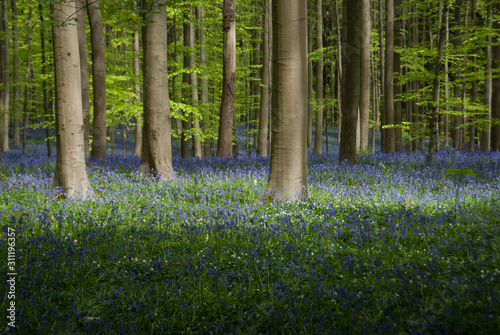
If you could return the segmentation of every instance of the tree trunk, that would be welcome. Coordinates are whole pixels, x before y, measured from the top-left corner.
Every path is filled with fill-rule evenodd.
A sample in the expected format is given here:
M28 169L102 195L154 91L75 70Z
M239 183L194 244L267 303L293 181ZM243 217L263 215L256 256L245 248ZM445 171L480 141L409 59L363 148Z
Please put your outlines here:
M307 140L307 144L308 148L313 148L313 133L312 129L313 119L313 98L314 100L313 91L313 66L312 61L308 60L308 121ZM314 23L311 21L308 25L308 54L313 53L313 37Z
M6 0L1 0L0 25L0 94L0 153L7 151L9 151L9 118L10 82L10 67L9 44L8 4Z
M197 9L197 19L200 25L199 29L197 31L198 35L198 39L200 47L200 62L203 68L205 67L207 62L206 43L204 19L204 8L200 5ZM201 81L201 102L205 111L202 122L201 126L204 133L207 134L209 133L209 111L207 107L209 102L208 95L208 82L206 73L202 73L200 81ZM210 142L210 137L205 137L203 144L203 157L212 157L211 147Z
M217 154L218 157L232 157L232 139L233 125L235 113L236 68L236 35L235 20L236 0L224 0L223 7L223 84L219 125L219 132Z
M133 61L134 70L134 74L136 78L134 81L134 91L137 103L140 103L141 99L141 90L139 78L140 73L139 48L140 45L139 40L139 32L135 30L134 35L133 50L134 54ZM143 137L142 118L140 113L137 113L135 120L135 139L134 156L142 156L142 143Z
M82 90L81 95L82 100L83 116L84 129L83 129L85 157L90 157L90 147L89 149L91 128L90 119L90 94L89 79L87 55L86 21L85 14L85 0L77 0L76 5L78 11L76 14L78 20L77 24L79 51L80 61L81 83Z
M269 45L270 25L271 15L270 11L271 5L271 0L264 0L264 26L263 49L262 83L261 90L261 99L259 125L259 132L257 154L261 156L268 156L268 140L269 118L269 88L271 84L270 77L270 49Z
M369 151L369 132L370 110L370 36L371 32L370 15L370 0L362 0L362 14L361 37L361 65L360 101L359 105L360 113L360 151Z
M394 124L397 126L394 128L395 144L395 151L400 152L403 150L402 132L401 126L402 118L402 86L398 79L393 87L394 97L395 95L394 108ZM402 20L398 20L395 24L395 33L394 37L395 43L398 47L402 47ZM396 75L401 75L401 58L400 53L394 51L393 56L393 70ZM401 17L402 12L399 8L401 4L401 0L396 0L395 7L397 11L397 17Z
M56 168L54 182L54 187L61 187L67 197L84 199L91 196L92 192L86 170L83 137L83 125L80 68L73 64L80 64L77 26L63 23L75 13L75 3L61 3L56 1L51 5L53 18L53 43L56 96L56 137L57 149Z
M309 193L307 179L307 130L308 114L307 99L308 95L307 66L307 0L274 0L273 5L273 55L272 134L270 172L269 178L264 199L269 200L276 199L284 201L292 201L309 198Z
M92 149L91 156L97 159L104 157L106 153L106 74L105 44L104 29L99 6L99 0L86 0L91 36L92 58L93 94L94 117L93 120Z
M144 57L143 72L143 121L144 119L141 164L139 168L143 175L152 174L163 180L169 180L173 178L171 135L171 125L167 69L167 16L165 4L166 0L143 1L143 8L146 12L143 19L146 23L143 29L143 53Z
M445 39L445 28L442 24L443 20L443 16L447 13L448 9L448 3L444 1L444 8L439 10L439 30L437 36L437 49L438 55L436 60L433 66L434 77L433 82L433 94L432 113L430 127L431 132L429 145L427 159L427 164L429 165L432 163L434 150L438 143L438 134L439 130L438 125L439 98L440 88L440 74L442 59L443 48Z
M491 117L493 122L494 122L491 128L491 151L500 151L500 76L496 76L492 82L492 112ZM494 67L497 71L500 71L500 45L497 43L500 42L500 38L498 36L496 39L497 44L494 50ZM495 6L497 14L500 13L500 4L496 3ZM494 25L494 29L500 29L500 24L497 20Z
M316 64L316 118L315 137L313 154L322 154L322 141L323 143L322 132L324 103L323 90L323 80L324 82L323 73L323 51L322 53L323 45L323 23L322 0L316 0L316 49L320 51L318 56L318 60Z
M462 150L462 130L460 127L462 124L461 110L461 106L456 105L454 109L455 109L455 114L453 118L453 128L454 126L453 135L453 144L454 148L458 150ZM455 37L454 47L460 48L462 42L461 39L461 10L462 2L461 0L457 0L456 4L455 13L455 22L457 26L454 33ZM461 92L460 87L458 83L460 79L460 69L457 69L454 80L454 96L457 100L461 98Z
M449 102L448 104L449 98L449 86L448 63L448 57L446 54L444 64L444 71L445 75L444 80L445 81L444 86L444 100L445 104L444 109L445 111L443 116L444 118L443 132L443 136L444 140L443 145L444 148L449 148ZM445 47L446 49L449 42L449 10L445 14Z
M347 159L349 164L356 164L356 135L360 96L361 66L361 56L358 51L361 47L361 42L358 29L362 23L362 0L356 0L345 4L346 8L346 40L348 43L344 49L344 56L343 58L345 66L344 81L344 104L342 122L342 128L339 158L340 163Z
M43 105L43 113L46 124L45 131L46 129L46 136L47 154L48 158L52 156L52 146L50 138L50 124L49 126L50 117L48 101L48 96L47 81L45 78L47 73L46 64L45 30L44 30L43 26L40 31L41 37L41 53L42 75L43 76L42 83ZM38 3L40 22L44 21L43 11L43 7L42 3Z
M394 95L393 82L394 74L393 70L394 62L394 0L386 0L386 36L385 59L385 102L384 106L385 110L385 125L392 126L385 130L386 137L386 149L385 151L390 153L395 152L395 129L392 127L394 124Z
M20 119L21 111L20 107L21 97L21 90L19 72L20 74L19 66L20 62L19 57L19 35L17 25L18 15L17 0L11 0L12 22L12 45L14 62L13 71L13 82L14 80L13 90L14 96L12 102L12 108L14 116L13 139L13 145L16 146L20 145Z
M383 25L384 1L382 0L378 0L379 18L379 36L380 58L380 95L379 114L381 125L380 129L381 131L381 152L387 152L386 146L386 129L382 128L386 124L385 101L385 54L384 41L385 43L384 34L384 23Z
M485 74L484 89L483 102L487 109L485 117L486 121L481 136L481 150L484 152L489 152L491 145L491 126L492 96L492 80L491 76L492 62L492 38L491 34L488 34L487 39L487 44L485 52L486 63L485 68ZM491 31L492 23L492 17L493 5L489 4L487 7L487 25Z

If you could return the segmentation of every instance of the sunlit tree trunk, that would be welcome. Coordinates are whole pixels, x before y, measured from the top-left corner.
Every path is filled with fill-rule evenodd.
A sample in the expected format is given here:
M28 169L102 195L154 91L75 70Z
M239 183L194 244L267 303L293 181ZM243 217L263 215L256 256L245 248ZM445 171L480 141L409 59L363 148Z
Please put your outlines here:
M105 40L103 24L99 7L99 0L87 0L87 9L90 27L91 36L92 58L93 103L93 121L92 144L92 149L91 156L98 159L106 156L106 78Z
M345 66L344 79L344 99L342 123L342 128L339 157L339 162L343 162L346 160L351 164L356 164L356 136L360 96L361 66L361 56L359 52L361 45L361 41L358 28L362 23L362 0L355 0L345 4L346 8L346 27L342 27L346 30L346 39L347 43L344 49L344 54L343 61Z
M394 73L393 69L394 63L394 0L386 0L386 30L385 63L385 102L384 106L385 112L385 124L390 126L394 125L394 90L393 85ZM385 130L386 151L390 153L395 152L395 129L392 127Z
M8 127L9 125L9 118L10 82L10 67L9 44L8 4L6 0L1 0L0 25L0 101L0 153L9 150L9 139L8 135L9 131Z
M322 144L323 140L322 135L322 128L324 116L323 115L324 110L323 83L324 79L323 72L323 51L322 53L323 45L323 19L322 0L316 0L316 49L320 51L316 65L316 119L315 136L313 154L322 154Z
M235 20L236 0L224 0L223 7L223 74L222 95L220 113L219 132L217 154L218 157L228 157L232 156L232 136L235 112L236 80L236 33Z
M50 126L49 122L50 120L49 107L47 81L45 78L47 73L46 55L45 40L45 32L42 26L40 31L41 39L41 56L42 72L43 80L42 78L43 109L44 118L46 123L45 129L46 133L47 156L50 157L52 156L52 142L50 138ZM39 3L39 12L40 22L44 22L43 9L42 3ZM88 148L88 142L87 145Z
M313 92L313 66L312 61L308 61L308 121L307 140L307 144L308 148L313 148L313 138L312 134L313 134L312 130L313 118L313 97L314 99ZM310 54L313 50L313 37L314 23L312 22L308 24L308 53Z
M443 132L443 136L444 140L443 147L445 148L449 148L449 106L449 86L448 63L448 57L446 54L444 64L444 102L445 100L444 112L443 119L444 117ZM445 14L445 49L449 42L449 10Z
M384 26L383 22L384 4L384 0L378 0L378 6L379 14L378 21L379 33L380 67L380 94L381 98L380 100L379 111L381 126L381 151L384 152L386 151L386 129L382 128L386 124L385 101L385 49Z
M167 15L165 6L166 0L143 1L142 8L146 12L143 18L146 23L143 29L143 53L144 57L143 72L143 119L144 123L143 130L142 152L140 170L144 174L152 174L163 180L168 180L173 178L171 135L171 125L167 69Z
M83 125L80 69L78 65L80 61L79 57L78 34L76 25L67 23L68 19L75 14L75 2L63 2L56 1L51 5L53 18L53 43L55 78L56 104L56 137L57 149L56 168L54 182L54 187L61 187L66 196L73 198L80 198L84 199L91 196L92 192L86 170L83 137Z
M307 0L274 0L272 12L273 20L273 56L272 133L270 173L265 196L267 200L276 199L287 201L291 201L303 198L309 198L309 193L307 179L307 123L308 119L307 40Z
M134 74L136 78L134 81L134 90L135 96L137 103L141 103L141 90L139 78L140 73L139 46L139 32L135 30L134 35L133 50L134 54L133 58ZM141 156L143 135L142 118L140 113L136 116L135 123L135 139L134 156Z
M462 124L461 107L456 104L455 109L454 107L455 113L453 117L453 147L458 150L462 150L462 130L460 127ZM455 13L455 23L457 26L454 32L455 38L454 46L459 49L462 43L461 38L461 10L462 2L461 0L457 0L456 4ZM454 97L459 100L461 96L461 92L459 84L460 76L460 69L457 69L454 80Z
M268 156L268 139L269 117L269 88L271 84L270 77L270 59L269 40L271 15L270 11L271 5L271 0L264 0L264 16L263 57L262 74L261 97L259 124L259 132L257 154L261 156Z
M205 32L204 15L204 7L200 6L197 9L197 19L200 25L199 29L197 31L200 48L200 62L202 66L206 66L207 62L206 41ZM200 80L201 84L201 102L205 109L209 102L208 91L208 81L206 73L202 73ZM210 142L210 138L206 137L202 144L203 148L203 157L211 157L212 155ZM209 115L208 109L206 109L201 126L204 133L207 134L209 131Z
M492 62L492 38L491 34L488 34L487 38L487 44L486 48L485 53L486 62L484 71L485 71L484 89L483 102L487 109L485 117L486 125L485 123L484 128L481 134L481 151L486 152L490 151L491 143L491 126L490 122L491 118L492 102L492 80L491 76ZM492 28L492 17L493 5L489 4L487 7L487 24L488 28Z
M497 75L492 82L492 110L491 117L494 122L491 128L491 151L500 151L500 76ZM500 38L498 36L496 39L497 45L495 46L493 58L494 60L494 67L497 71L500 71L500 46L498 43L500 42ZM495 13L500 13L500 5L497 1L495 4ZM500 29L500 24L497 20L494 25L494 29Z
M85 14L85 0L77 0L76 3L77 11L76 15L78 20L77 24L80 64L81 78L83 118L84 128L83 132L85 153L87 159L90 155L90 147L89 149L91 128L90 119L90 94L89 79L87 55L86 21Z

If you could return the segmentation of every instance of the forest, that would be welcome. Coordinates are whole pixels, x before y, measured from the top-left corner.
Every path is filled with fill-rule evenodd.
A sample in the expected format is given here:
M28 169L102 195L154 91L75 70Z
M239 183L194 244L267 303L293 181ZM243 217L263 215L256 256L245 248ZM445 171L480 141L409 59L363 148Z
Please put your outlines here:
M9 334L500 334L500 5L499 0L183 0L0 0L0 247L3 278L0 282L0 331Z

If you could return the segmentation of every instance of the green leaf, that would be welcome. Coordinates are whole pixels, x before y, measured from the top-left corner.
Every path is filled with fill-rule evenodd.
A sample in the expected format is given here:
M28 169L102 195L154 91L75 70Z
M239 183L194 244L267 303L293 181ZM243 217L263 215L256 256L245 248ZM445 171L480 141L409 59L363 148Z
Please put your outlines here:
M447 168L446 173L450 175L453 174L458 174L471 176L475 176L476 174L473 169L469 169L471 168L467 169L448 169Z

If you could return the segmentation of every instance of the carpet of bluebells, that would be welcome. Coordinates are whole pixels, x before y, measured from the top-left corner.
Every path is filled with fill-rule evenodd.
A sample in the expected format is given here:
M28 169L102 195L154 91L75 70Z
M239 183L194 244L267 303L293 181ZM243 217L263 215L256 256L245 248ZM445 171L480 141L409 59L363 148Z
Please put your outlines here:
M16 230L17 277L16 282L16 329L7 328L7 280L0 281L1 331L25 334L397 334L500 334L500 153L465 153L449 150L436 153L434 165L426 167L424 153L359 155L356 167L338 163L338 154L309 156L309 182L312 198L310 202L255 204L265 187L269 170L269 158L238 156L232 159L185 160L174 157L176 179L168 184L136 174L139 163L138 157L117 155L88 163L88 173L96 197L90 201L58 200L59 189L52 189L55 159L47 158L40 145L23 156L17 148L0 156L0 224L3 231L0 250L7 255L7 229ZM8 272L5 257L1 255L2 274ZM458 169L469 169L471 175L456 173Z

